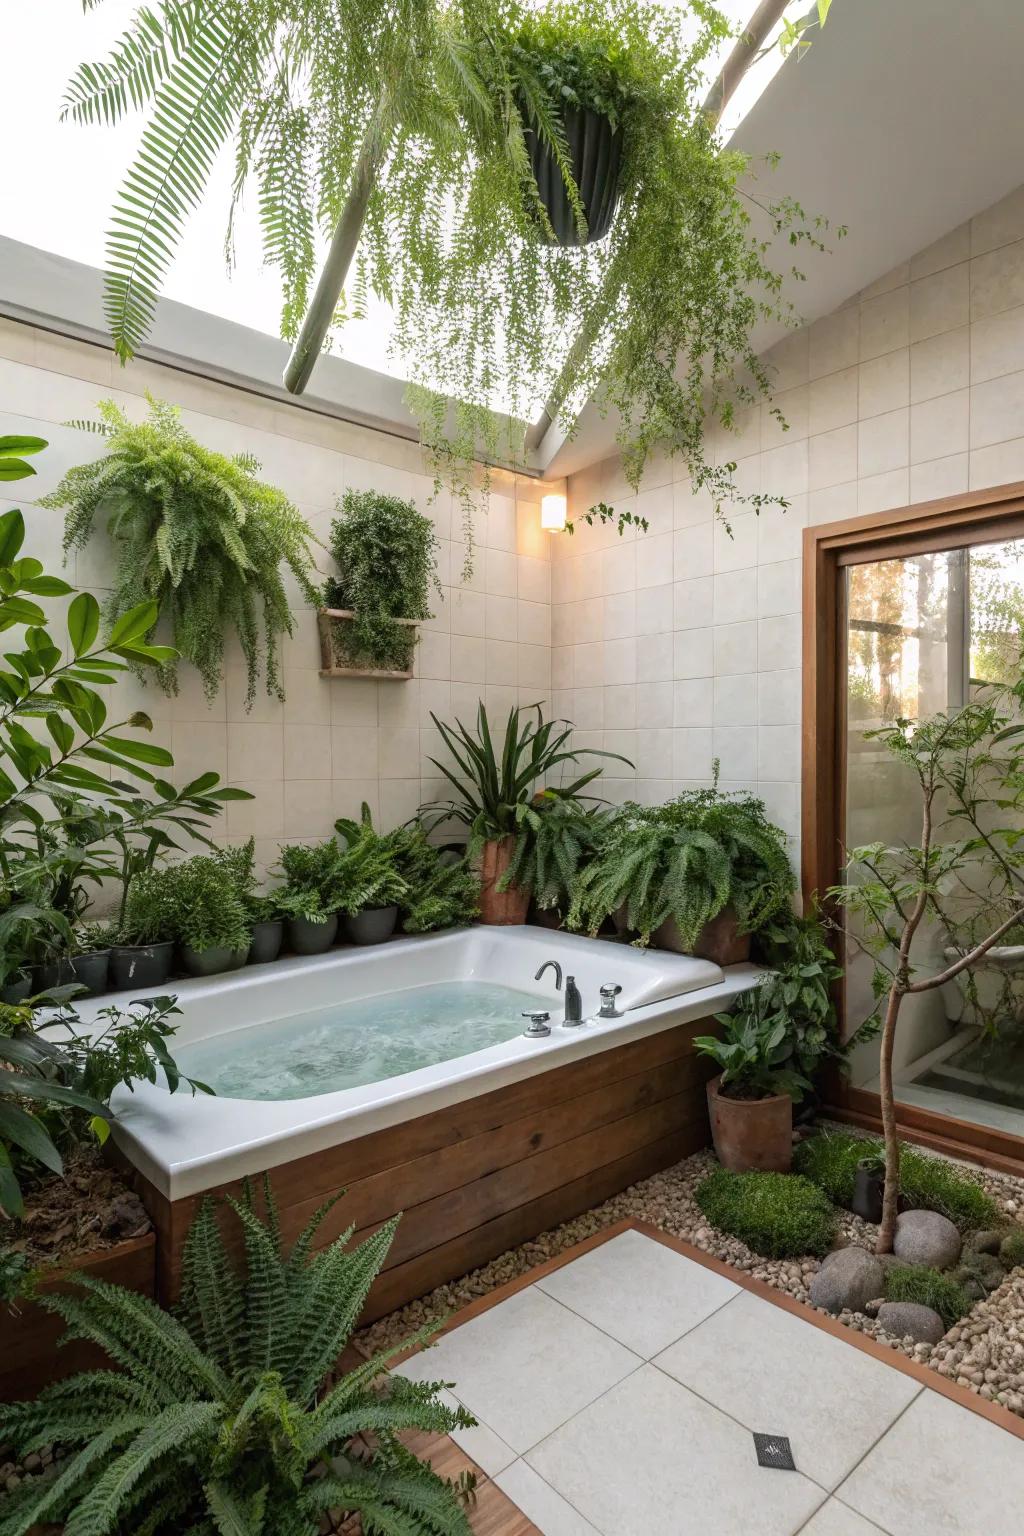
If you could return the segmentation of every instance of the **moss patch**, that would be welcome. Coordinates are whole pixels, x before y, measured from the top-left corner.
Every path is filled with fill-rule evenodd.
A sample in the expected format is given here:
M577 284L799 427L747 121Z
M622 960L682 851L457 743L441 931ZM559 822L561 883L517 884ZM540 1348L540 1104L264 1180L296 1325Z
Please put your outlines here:
M885 1280L885 1296L888 1301L919 1304L930 1308L939 1314L946 1328L950 1328L970 1311L971 1302L963 1288L954 1280L931 1268L893 1266L887 1269Z
M1000 1213L995 1203L966 1173L939 1158L926 1156L913 1147L901 1143L901 1193L908 1206L933 1210L945 1215L964 1232L999 1224ZM857 1162L864 1158L883 1155L884 1150L880 1142L834 1133L826 1133L806 1139L794 1151L794 1169L813 1183L833 1202L849 1208L852 1202L854 1178Z
M762 1256L777 1259L824 1254L833 1242L837 1226L836 1215L829 1200L811 1181L796 1175L768 1172L736 1173L717 1168L696 1188L695 1199L711 1225L739 1239Z

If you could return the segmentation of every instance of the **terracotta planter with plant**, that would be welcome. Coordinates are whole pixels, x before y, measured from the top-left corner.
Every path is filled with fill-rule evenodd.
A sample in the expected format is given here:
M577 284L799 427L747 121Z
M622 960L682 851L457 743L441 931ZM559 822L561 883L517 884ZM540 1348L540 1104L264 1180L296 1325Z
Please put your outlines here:
M456 721L453 728L431 715L447 749L449 761L430 759L456 790L458 798L424 807L436 824L452 819L468 828L468 854L480 863L480 921L500 925L525 923L532 897L544 908L568 909L570 898L566 877L595 845L599 817L585 805L584 789L603 772L601 764L564 784L557 782L568 766L576 767L584 757L610 759L634 766L618 754L573 746L571 722L545 720L540 706L510 710L500 748L496 752L485 705L479 704L475 732Z
M531 899L530 890L525 890L513 881L504 881L514 852L515 838L509 835L503 838L487 840L483 845L480 858L480 913L483 924L504 925L525 923Z
M638 942L710 959L721 965L733 965L749 957L752 936L790 911L795 882L784 833L769 820L764 803L750 794L721 792L716 777L710 787L685 792L664 804L649 807L630 802L614 813L574 885L568 927L595 935L609 917L619 931L635 934Z
M709 1082L707 1091L712 1140L720 1163L733 1171L788 1171L791 1167L793 1104L811 1084L793 1065L794 1041L785 1020L767 1013L743 1009L734 1014L716 1016L722 1030L721 1036L696 1037L693 1043L698 1052L709 1057L722 1069L720 1075Z
M712 1139L716 1155L723 1166L733 1171L790 1171L792 1157L793 1101L789 1094L777 1094L758 1099L735 1097L723 1089L721 1077L708 1082L707 1093Z

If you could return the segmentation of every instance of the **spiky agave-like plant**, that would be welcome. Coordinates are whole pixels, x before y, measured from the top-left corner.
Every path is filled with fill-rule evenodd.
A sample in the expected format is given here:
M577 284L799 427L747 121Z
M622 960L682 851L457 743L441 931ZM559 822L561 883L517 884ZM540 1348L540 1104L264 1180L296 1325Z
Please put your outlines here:
M322 1207L288 1253L283 1251L275 1207L268 1188L263 1219L248 1188L240 1201L228 1200L244 1234L245 1271L238 1271L228 1256L212 1200L205 1200L185 1244L183 1298L173 1315L137 1293L83 1276L73 1295L45 1297L40 1303L64 1318L70 1336L100 1345L120 1369L86 1372L47 1388L37 1399L4 1408L3 1435L22 1453L56 1442L72 1453L46 1477L27 1481L0 1502L1 1536L24 1536L40 1521L62 1520L66 1536L178 1536L314 1536L327 1508L359 1511L366 1536L470 1536L460 1487L441 1478L407 1449L399 1437L406 1429L445 1432L474 1423L464 1409L448 1409L438 1397L438 1385L382 1376L398 1351L431 1335L431 1327L351 1370L323 1391L391 1245L398 1216L350 1251L351 1227L315 1256L310 1248L331 1201ZM372 1436L372 1448L356 1455L352 1442L359 1435Z

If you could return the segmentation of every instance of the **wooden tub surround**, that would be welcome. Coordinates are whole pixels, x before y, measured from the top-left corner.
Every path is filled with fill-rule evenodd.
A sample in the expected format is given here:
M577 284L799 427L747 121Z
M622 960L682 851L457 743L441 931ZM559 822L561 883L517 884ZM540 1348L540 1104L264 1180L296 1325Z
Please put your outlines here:
M405 1212L386 1266L372 1289L363 1321L371 1321L601 1202L710 1143L705 1088L712 1066L694 1053L693 1038L712 1029L713 1021L704 1017L583 1058L495 1090L280 1165L269 1173L286 1244L295 1238L325 1199L344 1190L320 1228L318 1242L325 1245L351 1224L360 1240L398 1211ZM157 1229L157 1293L163 1304L171 1304L179 1291L183 1243L203 1194L170 1201L136 1170L133 1179ZM239 1191L238 1180L210 1189L213 1196Z

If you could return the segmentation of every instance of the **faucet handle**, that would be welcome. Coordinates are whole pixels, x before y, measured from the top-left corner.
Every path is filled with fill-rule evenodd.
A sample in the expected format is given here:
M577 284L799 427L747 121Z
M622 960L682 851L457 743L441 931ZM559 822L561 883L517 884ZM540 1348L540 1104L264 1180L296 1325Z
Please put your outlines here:
M547 1036L551 1033L549 1012L542 1009L530 1009L522 1011L522 1016L531 1020L524 1032L525 1037L535 1038Z
M614 983L607 983L600 986L601 1005L598 1016L602 1018L615 1018L622 1017L622 1012L616 1008L616 1000L622 991L621 985Z

